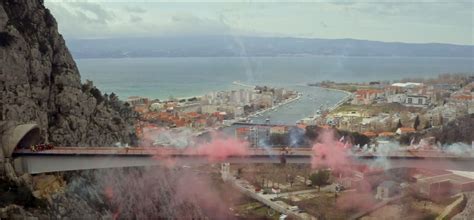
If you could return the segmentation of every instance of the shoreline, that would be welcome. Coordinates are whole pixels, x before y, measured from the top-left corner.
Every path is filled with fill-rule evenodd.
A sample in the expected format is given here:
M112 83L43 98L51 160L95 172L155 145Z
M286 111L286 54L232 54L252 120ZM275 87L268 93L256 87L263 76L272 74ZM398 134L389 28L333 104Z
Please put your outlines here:
M287 99L269 108L259 111L258 111L243 118L239 119L233 119L236 121L240 121L244 120L245 121L251 119L249 118L254 118L260 116L258 115L263 114L271 110L275 110L278 109L278 108L291 103L298 100L302 97L302 93L301 92L297 92L297 96L293 98ZM239 86L250 88L255 88L256 86L246 84L239 81L233 81L232 84Z
M302 97L302 93L298 92L296 97L288 99L276 105L266 109L259 111L248 116L246 117L249 118L258 117L259 115L267 112L271 110L278 109L278 108L283 106L284 105L289 104L295 101L300 99Z
M348 101L353 95L353 93L343 90L331 88L322 87L318 86L310 86L320 88L331 91L340 92L344 93L347 95L344 97L335 104L332 106L326 109L328 112L329 113L333 111ZM311 118L314 120L315 120L321 117L321 114L313 114L315 115L305 117L297 121L297 123L306 119ZM306 86L308 86L307 84Z
M300 99L304 94L301 92L297 92L297 96L293 98L284 101L270 108L265 109L260 111L258 111L243 118L238 119L234 119L235 122L244 120L244 121L261 116L261 114L263 114L271 110L276 109L285 105L290 104L295 101ZM346 94L346 96L344 97L335 104L330 107L326 109L328 112L331 112L348 101L354 95L351 92L343 90L331 88L322 87L318 86L313 86L330 91L339 92ZM309 115L296 121L295 125L296 124L308 118L311 118L316 119L322 116L320 114L316 114L314 115ZM233 84L236 85L240 86L245 87L255 88L255 86L249 85L242 83L239 81L234 81ZM305 85L306 86L310 87L311 86Z

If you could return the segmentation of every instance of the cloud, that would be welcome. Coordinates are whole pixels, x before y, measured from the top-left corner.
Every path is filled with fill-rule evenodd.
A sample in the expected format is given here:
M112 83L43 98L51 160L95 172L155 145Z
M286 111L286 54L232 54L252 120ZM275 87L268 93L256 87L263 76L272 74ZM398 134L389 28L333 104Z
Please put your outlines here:
M202 23L203 21L203 20L191 14L185 13L187 14L176 14L171 17L171 19L173 22L180 23L191 24L195 24Z
M135 23L137 23L143 21L143 19L139 16L134 15L130 15L130 22Z
M105 24L110 21L112 21L115 17L115 15L113 11L104 9L102 6L96 3L86 2L69 2L71 3L67 3L70 7L71 9L79 18L84 19L89 22L95 22L103 24Z
M145 9L137 6L126 6L122 9L125 11L131 13L145 13L146 11Z
M166 35L199 35L226 34L285 37L330 38L336 39L347 38L387 41L416 42L431 42L465 44L472 44L472 31L474 8L473 3L464 1L456 2L443 2L432 0L415 2L402 0L398 3L388 0L377 2L365 0L341 1L317 1L306 3L290 3L278 2L274 3L254 2L205 3L191 2L158 2L152 1L133 3L122 1L69 1L45 0L45 4L56 18L61 32L67 37L84 38L109 37L128 37L132 36L151 37Z

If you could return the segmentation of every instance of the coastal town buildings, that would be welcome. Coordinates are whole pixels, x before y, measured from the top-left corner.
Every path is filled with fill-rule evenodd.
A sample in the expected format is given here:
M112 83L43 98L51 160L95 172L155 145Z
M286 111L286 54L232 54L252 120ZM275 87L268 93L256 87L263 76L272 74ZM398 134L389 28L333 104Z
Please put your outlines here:
M173 129L189 129L198 134L210 129L216 129L225 126L230 125L236 121L241 120L245 121L248 116L256 112L265 110L273 107L288 100L297 98L298 94L293 91L280 88L262 87L258 86L252 89L243 89L224 91L211 92L202 96L178 99L162 100L151 100L141 97L130 97L127 102L139 115L139 122L136 128L138 134L143 134L144 128L149 130L154 128ZM243 139L252 141L257 143L260 136L268 136L269 130L262 131L261 127L260 128L238 131L236 135Z
M416 80L418 81L404 80L397 82L343 83L326 82L320 86L342 89L353 92L350 101L329 112L327 112L314 120L318 126L330 126L342 130L362 133L373 139L381 137L385 139L397 139L401 136L407 134L433 128L438 128L460 117L474 113L474 83L468 75L445 74L435 79Z

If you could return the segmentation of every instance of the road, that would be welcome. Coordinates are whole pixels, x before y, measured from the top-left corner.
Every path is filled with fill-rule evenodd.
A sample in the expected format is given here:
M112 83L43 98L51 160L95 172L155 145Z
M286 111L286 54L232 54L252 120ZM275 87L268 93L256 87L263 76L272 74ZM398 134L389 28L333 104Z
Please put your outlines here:
M210 154L192 151L169 148L117 148L95 147L57 147L53 149L36 152L27 149L17 149L13 154L16 170L32 174L50 172L120 167L151 166L171 164L184 165L208 163L280 163L282 151L278 148L270 150L251 148L241 156L232 154L216 157ZM474 157L472 153L467 153L463 155L456 155L435 151L393 151L383 155L359 154L347 155L347 165L367 165L374 168L382 169L406 167L466 171L474 171ZM293 149L284 156L286 163L312 163L313 151L309 148Z

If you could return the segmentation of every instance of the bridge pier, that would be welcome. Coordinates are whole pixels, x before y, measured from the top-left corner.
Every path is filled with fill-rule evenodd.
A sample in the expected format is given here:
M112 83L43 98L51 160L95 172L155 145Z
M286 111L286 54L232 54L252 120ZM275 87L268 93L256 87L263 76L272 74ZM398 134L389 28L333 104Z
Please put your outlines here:
M230 171L230 163L222 163L221 166L221 176L224 181L228 181L231 177L232 179L232 175Z

